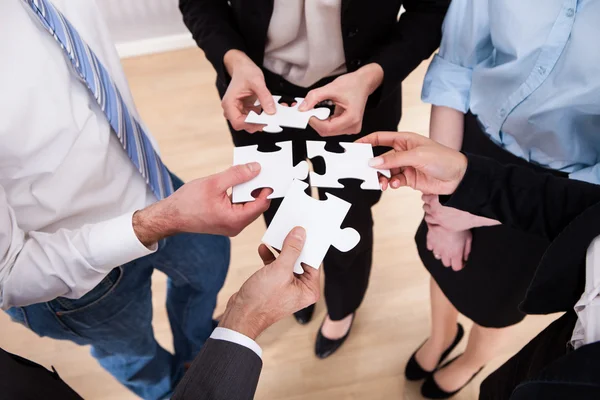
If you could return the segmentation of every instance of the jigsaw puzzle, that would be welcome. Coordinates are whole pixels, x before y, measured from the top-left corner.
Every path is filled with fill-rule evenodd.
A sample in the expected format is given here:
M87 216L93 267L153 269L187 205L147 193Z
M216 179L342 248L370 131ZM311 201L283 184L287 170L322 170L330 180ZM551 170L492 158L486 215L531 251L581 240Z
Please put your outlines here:
M307 162L303 161L294 167L293 163L292 146L292 141L275 143L281 149L276 152L260 152L257 145L234 148L234 165L245 164L251 162L258 162L261 166L261 170L258 176L247 182L233 187L232 192L232 199L233 203L237 203L253 201L252 193L255 189L262 188L271 188L274 192L267 198L271 199L284 197L289 187L292 183L294 179L306 179L309 169Z
M331 111L327 108L318 108L302 112L298 110L299 105L305 100L302 98L295 98L296 104L290 107L285 106L279 103L281 96L273 96L276 106L276 113L272 115L267 114L263 111L260 115L253 111L250 112L244 122L266 125L263 132L276 133L282 132L282 127L286 127L302 129L306 129L310 118L314 116L320 120L324 120L328 118ZM255 105L257 106L261 104L257 101Z
M264 236L262 241L276 249L281 250L285 238L294 227L301 226L306 230L306 242L294 269L294 273L303 274L301 262L318 270L330 246L334 247L343 252L351 251L360 241L360 235L354 228L339 229L350 208L351 204L335 196L328 194L326 201L321 201L308 196L305 192L309 184L298 180L294 180Z
M366 190L380 190L378 172L390 179L391 175L389 170L381 170L373 168L368 165L369 161L374 156L372 146L364 143L339 143L345 149L345 153L333 153L325 150L326 142L320 141L306 141L308 158L314 158L320 156L324 159L326 167L326 172L323 176L312 172L310 174L310 181L312 186L330 188L343 188L344 186L338 182L341 179L350 178L362 180L361 189Z

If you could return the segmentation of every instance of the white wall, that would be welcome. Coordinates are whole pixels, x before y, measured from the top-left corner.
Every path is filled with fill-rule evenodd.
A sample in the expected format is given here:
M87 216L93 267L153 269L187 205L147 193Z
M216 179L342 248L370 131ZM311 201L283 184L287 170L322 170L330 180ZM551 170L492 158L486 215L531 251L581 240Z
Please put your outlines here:
M189 38L189 33L183 23L178 7L178 0L96 0L105 17L112 32L113 37L122 55L127 56L168 50L172 48L178 48L194 44Z

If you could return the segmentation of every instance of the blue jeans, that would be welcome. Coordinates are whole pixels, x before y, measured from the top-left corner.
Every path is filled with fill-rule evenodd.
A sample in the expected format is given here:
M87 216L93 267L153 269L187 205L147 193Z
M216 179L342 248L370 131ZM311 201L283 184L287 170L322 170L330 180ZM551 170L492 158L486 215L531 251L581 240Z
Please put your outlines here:
M212 317L218 293L223 286L230 260L230 242L228 238L220 236L193 234L179 234L162 242L157 252L116 268L109 273L106 278L89 293L77 300L58 298L52 301L8 310L10 316L41 336L71 341L81 345L91 345L91 353L106 370L132 391L144 399L160 399L167 398L183 375L185 363L193 360L214 328ZM168 277L166 306L174 340L175 355L162 348L155 339L152 327L152 305L151 276L155 269L164 272ZM173 182L176 188L183 184L179 179L173 175Z

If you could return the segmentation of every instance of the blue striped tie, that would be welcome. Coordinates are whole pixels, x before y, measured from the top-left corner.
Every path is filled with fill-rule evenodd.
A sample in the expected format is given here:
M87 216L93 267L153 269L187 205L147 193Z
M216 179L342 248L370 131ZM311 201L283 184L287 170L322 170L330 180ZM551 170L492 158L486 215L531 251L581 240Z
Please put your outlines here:
M150 141L139 122L132 116L122 98L121 94L105 68L91 49L81 38L76 30L60 11L59 12L49 0L23 0L30 6L45 28L56 40L67 56L76 73L97 101L126 152L159 200L165 198L173 192L172 182L168 171L155 151Z

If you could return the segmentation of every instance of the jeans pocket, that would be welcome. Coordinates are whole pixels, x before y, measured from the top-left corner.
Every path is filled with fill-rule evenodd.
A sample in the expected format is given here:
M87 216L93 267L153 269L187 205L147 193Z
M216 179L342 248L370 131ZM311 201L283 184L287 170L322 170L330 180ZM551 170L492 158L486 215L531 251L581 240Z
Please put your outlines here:
M20 324L24 326L29 329L30 329L25 309L21 307L13 307L9 309L5 312L8 314L12 321Z
M123 275L123 271L121 265L111 271L96 287L79 299L71 299L60 297L48 303L55 312L57 316L70 315L89 309L100 303L109 296L118 287Z

